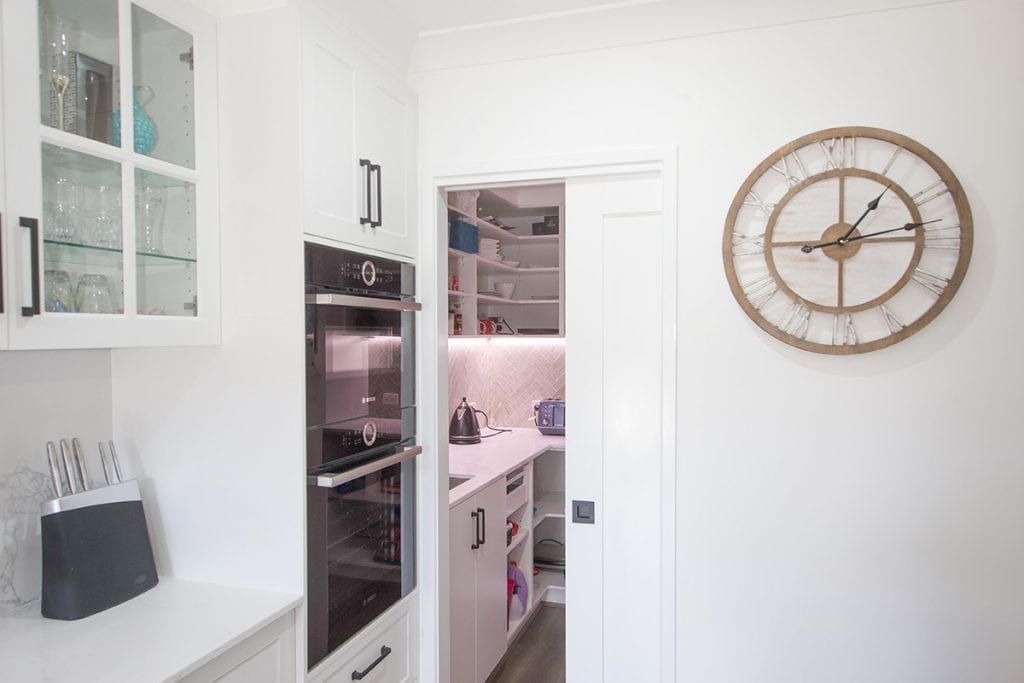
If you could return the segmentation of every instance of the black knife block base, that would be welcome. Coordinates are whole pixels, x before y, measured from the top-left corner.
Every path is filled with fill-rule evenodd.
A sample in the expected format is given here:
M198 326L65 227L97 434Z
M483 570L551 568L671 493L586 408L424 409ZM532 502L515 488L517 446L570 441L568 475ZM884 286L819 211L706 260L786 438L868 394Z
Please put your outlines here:
M42 517L42 617L72 621L89 616L129 600L157 585L158 579L144 512L136 481L134 480L45 502Z

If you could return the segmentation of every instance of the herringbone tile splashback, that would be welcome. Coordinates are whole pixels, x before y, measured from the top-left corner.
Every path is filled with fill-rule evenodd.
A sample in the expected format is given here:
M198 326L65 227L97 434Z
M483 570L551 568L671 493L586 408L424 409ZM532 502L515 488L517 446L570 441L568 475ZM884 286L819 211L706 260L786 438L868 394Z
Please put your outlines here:
M491 425L503 427L534 427L532 404L533 399L565 398L565 343L539 339L536 343L517 339L513 345L499 341L478 341L449 344L449 416L463 396L487 413Z

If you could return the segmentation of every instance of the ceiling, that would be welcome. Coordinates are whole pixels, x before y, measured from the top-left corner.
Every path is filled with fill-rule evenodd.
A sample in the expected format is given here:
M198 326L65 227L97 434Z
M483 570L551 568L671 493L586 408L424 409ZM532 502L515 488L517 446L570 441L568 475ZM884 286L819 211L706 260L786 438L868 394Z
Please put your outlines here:
M658 0L628 0L613 2L606 0L431 0L427 2L420 0L383 0L412 23L418 33L439 33L487 24L516 22L545 16L610 9L630 5L662 1Z

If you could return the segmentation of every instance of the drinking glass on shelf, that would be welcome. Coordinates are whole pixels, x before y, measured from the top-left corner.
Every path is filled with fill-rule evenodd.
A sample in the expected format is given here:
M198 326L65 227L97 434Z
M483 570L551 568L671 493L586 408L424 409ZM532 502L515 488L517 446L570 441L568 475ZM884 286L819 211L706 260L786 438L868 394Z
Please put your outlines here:
M94 189L94 212L89 240L91 244L101 247L112 248L119 248L121 244L121 205L120 188L107 185L100 185Z
M49 216L47 218L45 231L48 237L58 241L72 241L79 235L75 225L79 217L78 185L71 179L58 176L53 179L53 199Z
M112 302L110 290L106 276L98 274L83 274L79 279L75 297L76 310L81 313L112 313Z
M74 311L69 272L62 270L48 270L44 274L44 309L49 312L70 312Z
M158 254L163 254L162 238L164 215L164 206L166 189L158 186L146 185L140 187L137 196L137 230L136 234L137 242L136 248L139 253Z

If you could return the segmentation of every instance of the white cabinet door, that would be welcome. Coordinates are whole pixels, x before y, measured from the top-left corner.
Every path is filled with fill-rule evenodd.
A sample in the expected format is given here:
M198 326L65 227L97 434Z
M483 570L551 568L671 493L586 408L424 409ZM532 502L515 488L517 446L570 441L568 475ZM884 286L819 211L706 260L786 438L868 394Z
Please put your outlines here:
M190 674L180 679L181 683L275 683L285 683L294 679L296 669L295 650L295 623L294 612L290 612L241 642Z
M304 232L323 238L415 259L416 113L415 97L409 88L379 67L347 37L320 16L309 12L302 21L302 107Z
M5 267L8 286L6 312L10 348L32 349L214 344L220 342L217 104L217 49L215 20L192 5L168 0L149 0L145 5L109 0L49 0L44 14L35 0L3 0L3 56L6 195Z
M476 550L472 546L476 545L477 523L476 498L473 497L452 508L450 514L450 601L451 683L476 683L476 655L477 643L476 610L477 595L476 582Z
M416 164L416 111L415 96L407 86L379 69L368 69L359 103L360 116L359 137L360 158L369 160L374 168L371 176L372 226L367 245L381 250L414 258L416 254L415 212Z
M507 641L507 576L505 498L505 481L504 477L451 509L450 514L451 683L483 683L505 652Z
M504 654L507 646L507 603L506 506L505 477L498 480L475 496L478 513L482 512L483 541L477 559L477 671L478 681L484 681Z
M304 232L335 240L357 242L369 233L369 227L359 221L367 212L365 169L360 168L357 155L357 104L363 70L362 58L354 49L323 23L307 15L302 22L302 84Z

